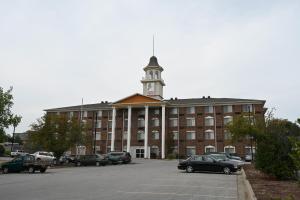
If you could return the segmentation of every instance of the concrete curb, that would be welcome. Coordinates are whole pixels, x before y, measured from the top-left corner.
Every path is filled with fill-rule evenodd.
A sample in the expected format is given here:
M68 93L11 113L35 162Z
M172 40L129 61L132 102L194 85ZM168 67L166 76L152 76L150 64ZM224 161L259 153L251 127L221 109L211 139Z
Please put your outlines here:
M255 195L251 186L251 185L247 179L246 175L243 169L241 171L241 175L238 176L238 195L239 199L252 200L257 200L256 196Z

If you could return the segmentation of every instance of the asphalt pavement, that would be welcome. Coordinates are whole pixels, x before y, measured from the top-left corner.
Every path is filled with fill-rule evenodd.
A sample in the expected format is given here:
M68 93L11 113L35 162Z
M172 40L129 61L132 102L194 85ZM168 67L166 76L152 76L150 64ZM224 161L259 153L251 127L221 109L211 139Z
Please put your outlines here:
M133 164L96 167L80 167L60 168L50 169L44 174L39 173L31 174L26 173L0 174L0 199L3 200L61 200L97 200L159 200L163 199L184 200L227 199L238 199L237 182L237 175L229 175L210 173L193 173L189 174L182 171L177 170L177 161L157 160L134 160Z

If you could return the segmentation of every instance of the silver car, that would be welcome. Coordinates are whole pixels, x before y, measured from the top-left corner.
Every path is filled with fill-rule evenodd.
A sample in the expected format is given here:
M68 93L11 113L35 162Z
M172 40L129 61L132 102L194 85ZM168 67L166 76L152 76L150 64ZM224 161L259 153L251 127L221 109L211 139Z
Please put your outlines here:
M232 164L236 167L239 169L237 170L241 170L241 168L244 164L244 162L239 160L231 159L227 158L227 156L223 154L219 154L215 153L217 154L208 154L211 156L215 159L219 161Z

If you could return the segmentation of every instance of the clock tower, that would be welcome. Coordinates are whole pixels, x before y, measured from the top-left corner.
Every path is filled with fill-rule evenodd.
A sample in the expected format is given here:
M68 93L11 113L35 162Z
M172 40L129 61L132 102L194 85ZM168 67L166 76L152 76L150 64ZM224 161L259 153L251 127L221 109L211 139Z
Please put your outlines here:
M143 85L143 95L155 98L161 100L163 99L163 86L165 86L165 84L162 78L161 77L161 73L163 70L163 68L159 65L156 57L154 56L153 55L150 59L149 63L145 68L144 66L145 76L141 81Z

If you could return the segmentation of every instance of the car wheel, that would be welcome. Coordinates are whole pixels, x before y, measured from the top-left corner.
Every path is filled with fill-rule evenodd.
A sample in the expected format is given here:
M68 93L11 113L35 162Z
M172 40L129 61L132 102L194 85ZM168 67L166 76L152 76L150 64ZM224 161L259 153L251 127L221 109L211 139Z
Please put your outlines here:
M6 174L8 173L8 168L6 167L3 168L3 173Z
M186 171L188 173L192 173L194 170L192 166L187 166Z
M223 171L225 174L230 174L231 172L230 168L226 167L225 168L224 166Z
M34 173L35 171L34 167L29 167L28 172L30 173Z
M81 166L81 164L82 163L78 162L77 161L76 166Z
M96 162L96 166L100 166L100 163L98 162Z
M47 168L41 168L40 171L40 173L45 173L46 169Z

